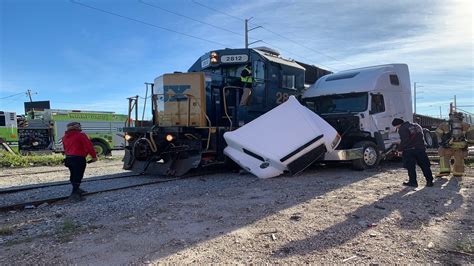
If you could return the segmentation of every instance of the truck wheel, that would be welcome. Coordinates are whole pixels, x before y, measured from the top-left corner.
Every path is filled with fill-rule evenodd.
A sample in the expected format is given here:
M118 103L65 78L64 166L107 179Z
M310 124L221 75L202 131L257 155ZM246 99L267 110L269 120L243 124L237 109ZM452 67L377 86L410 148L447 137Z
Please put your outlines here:
M109 152L109 151L106 145L100 142L96 141L92 141L93 145L94 148L98 156L104 156L108 154Z
M429 148L433 148L434 147L434 143L432 142L434 142L430 131L426 129L423 129L423 134L426 146Z
M354 148L363 148L363 157L352 161L353 167L354 169L359 170L363 170L372 168L376 166L377 166L380 161L381 157L378 149L375 143L374 143L370 141L361 141L356 143L353 147Z

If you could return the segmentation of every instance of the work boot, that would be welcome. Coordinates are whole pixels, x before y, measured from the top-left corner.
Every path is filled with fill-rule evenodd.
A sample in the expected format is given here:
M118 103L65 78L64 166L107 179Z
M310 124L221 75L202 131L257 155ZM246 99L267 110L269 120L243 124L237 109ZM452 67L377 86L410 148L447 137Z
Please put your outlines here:
M433 181L427 181L426 186L427 187L433 187L434 185Z
M403 185L406 186L414 187L418 187L418 184L417 183L403 182Z
M81 194L77 192L73 192L69 197L69 200L73 202L77 202L85 200L84 199Z
M436 178L445 177L443 176L448 176L451 174L448 172L441 172L443 173L439 173L435 175Z
M88 193L88 192L80 188L79 189L78 187L77 192L81 195Z

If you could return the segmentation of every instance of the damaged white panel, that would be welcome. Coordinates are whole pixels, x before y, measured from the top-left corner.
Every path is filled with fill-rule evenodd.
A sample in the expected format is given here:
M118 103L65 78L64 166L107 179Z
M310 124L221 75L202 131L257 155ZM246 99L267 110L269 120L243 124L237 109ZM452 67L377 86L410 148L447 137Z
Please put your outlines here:
M268 178L277 176L287 171L294 175L303 170L316 160L320 158L328 151L333 151L340 139L335 129L313 112L300 104L292 95L287 101L249 123L233 131L225 133L224 137L227 143L224 153L243 168L260 178Z

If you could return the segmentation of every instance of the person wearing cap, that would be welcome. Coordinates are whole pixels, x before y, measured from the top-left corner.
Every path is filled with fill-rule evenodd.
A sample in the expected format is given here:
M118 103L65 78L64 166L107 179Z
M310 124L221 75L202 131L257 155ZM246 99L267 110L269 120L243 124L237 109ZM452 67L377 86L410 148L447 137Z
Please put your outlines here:
M403 166L408 170L409 181L402 184L406 186L417 187L418 185L416 173L416 165L420 166L421 169L426 180L426 187L433 187L433 176L430 167L430 162L426 152L425 142L422 129L420 125L403 120L399 118L394 118L391 124L397 129L400 136L400 143L397 150L402 151Z
M69 168L70 174L70 180L72 187L71 199L79 200L82 199L82 194L86 192L79 188L86 168L86 158L89 154L92 158L92 162L97 161L97 156L92 143L86 134L82 132L81 124L77 122L72 122L67 125L67 130L62 139L65 156L65 166Z

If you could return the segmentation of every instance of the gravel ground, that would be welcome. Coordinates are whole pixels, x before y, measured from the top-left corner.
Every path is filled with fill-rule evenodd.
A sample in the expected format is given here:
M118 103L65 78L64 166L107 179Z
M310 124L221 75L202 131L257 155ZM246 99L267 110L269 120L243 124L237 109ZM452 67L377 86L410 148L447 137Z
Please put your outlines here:
M406 178L406 172L399 163L386 163L376 170L357 172L343 166L313 167L297 177L285 177L261 180L249 175L241 175L232 173L209 175L131 189L94 195L79 203L63 202L31 210L16 212L0 213L0 265L47 264L97 264L101 265L167 263L179 264L190 263L295 263L455 263L472 264L474 243L473 202L474 169L469 168L465 177L436 179L434 188L424 188L424 181L419 178L420 188L415 190L400 186ZM103 171L112 172L113 167L103 167ZM52 181L58 173L49 173Z

